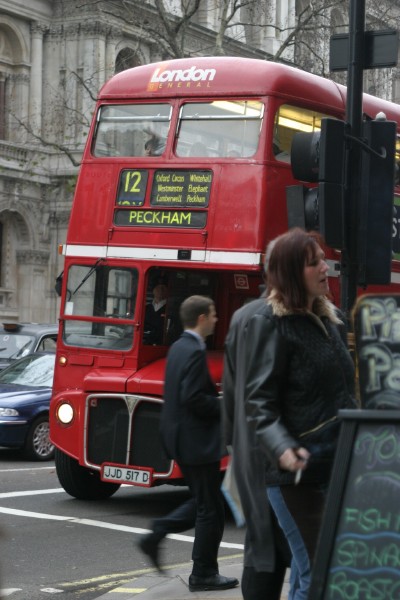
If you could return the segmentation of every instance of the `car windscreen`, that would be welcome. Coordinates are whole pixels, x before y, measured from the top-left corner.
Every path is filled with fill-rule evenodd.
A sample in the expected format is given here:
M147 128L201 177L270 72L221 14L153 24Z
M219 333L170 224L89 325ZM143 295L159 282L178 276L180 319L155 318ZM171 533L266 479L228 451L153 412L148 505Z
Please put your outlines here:
M26 385L36 387L52 387L54 374L55 355L53 354L38 356L33 354L17 361L3 371L0 375L0 384L9 383L21 385Z

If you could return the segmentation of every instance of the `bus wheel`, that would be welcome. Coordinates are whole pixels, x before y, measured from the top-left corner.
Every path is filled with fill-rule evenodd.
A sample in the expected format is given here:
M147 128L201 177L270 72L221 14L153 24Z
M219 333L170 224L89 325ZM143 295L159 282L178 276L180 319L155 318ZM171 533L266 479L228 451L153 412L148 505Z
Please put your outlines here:
M99 500L109 498L119 489L120 485L101 481L99 473L83 467L74 459L70 457L56 448L55 455L55 463L57 475L61 485L68 494L78 499L85 500Z

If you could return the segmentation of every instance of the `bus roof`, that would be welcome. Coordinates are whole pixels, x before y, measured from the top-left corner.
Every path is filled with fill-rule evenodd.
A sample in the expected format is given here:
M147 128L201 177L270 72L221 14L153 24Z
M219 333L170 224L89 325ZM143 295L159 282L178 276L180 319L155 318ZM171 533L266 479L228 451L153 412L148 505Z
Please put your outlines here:
M238 57L193 57L148 64L128 69L114 76L104 84L99 93L98 101L123 101L129 99L163 99L185 97L200 97L277 96L292 101L295 97L301 103L329 107L344 114L346 106L346 87L327 79L290 66L262 60ZM364 93L364 112L371 118L375 118L377 113L383 111L389 120L400 121L400 106Z
M332 106L343 107L343 88L333 82L289 66L261 60L236 57L196 57L155 63L128 69L112 77L100 90L99 100L112 100L132 98L169 98L192 95L196 97L207 96L261 96L275 94L306 99L310 101L327 102Z

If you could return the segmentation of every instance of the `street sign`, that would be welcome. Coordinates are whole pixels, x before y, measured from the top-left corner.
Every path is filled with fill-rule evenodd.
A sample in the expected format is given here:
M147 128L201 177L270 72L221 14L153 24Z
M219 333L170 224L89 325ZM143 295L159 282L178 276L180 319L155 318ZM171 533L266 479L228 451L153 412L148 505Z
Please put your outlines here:
M389 67L396 66L398 59L398 47L399 35L397 30L383 30L381 31L365 31L364 36L365 47L362 68L367 69ZM336 71L347 70L349 65L349 34L338 34L332 36L330 40L330 71Z
M328 494L324 517L312 572L312 579L308 597L314 600L341 600L398 599L400 590L398 556L400 541L398 485L398 475L400 467L400 410L362 410L338 411L342 421L340 436Z
M397 358L400 350L398 327L400 316L400 295L369 294L360 297L354 309L354 319L356 362L358 366L358 393L361 409L338 411L342 423L312 575L309 598L313 600L343 600L392 599L399 598L400 584L399 560L392 560L393 555L398 559L400 544L399 481L400 459L400 400Z

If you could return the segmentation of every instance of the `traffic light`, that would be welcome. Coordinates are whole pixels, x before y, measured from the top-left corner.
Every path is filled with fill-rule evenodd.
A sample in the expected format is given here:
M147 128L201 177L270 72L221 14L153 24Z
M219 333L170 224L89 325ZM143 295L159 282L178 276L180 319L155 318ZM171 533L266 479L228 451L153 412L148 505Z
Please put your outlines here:
M368 121L363 124L363 135L369 149L363 148L361 174L360 222L358 252L359 258L359 270L358 285L363 286L370 284L385 285L390 283L391 277L392 243L392 233L394 209L395 148L396 142L396 122L377 119Z
M288 215L288 227L299 226L309 230L319 230L328 245L339 249L343 248L343 195L345 144L345 132L346 124L342 121L331 118L323 118L321 122L321 131L307 132L299 132L294 135L291 150L291 165L293 174L296 179L306 182L318 182L318 188L308 188L302 185L286 187L286 191Z

